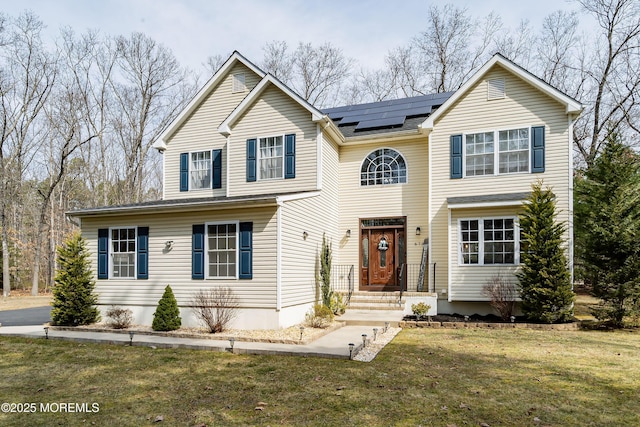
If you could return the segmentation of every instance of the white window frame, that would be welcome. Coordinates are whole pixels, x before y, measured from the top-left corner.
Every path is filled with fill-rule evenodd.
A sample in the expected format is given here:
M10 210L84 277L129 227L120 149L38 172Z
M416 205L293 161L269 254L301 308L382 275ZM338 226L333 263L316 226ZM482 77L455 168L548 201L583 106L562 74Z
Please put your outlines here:
M205 278L213 280L238 279L239 275L239 250L240 246L239 237L239 221L216 221L205 223L205 249L204 253L205 271ZM232 276L210 276L209 249L209 226L217 226L219 225L235 225L235 240L236 244L235 253L235 274Z
M108 247L109 279L120 280L129 280L137 278L137 256L138 244L137 240L138 234L138 226L130 226L124 225L122 226L109 227ZM113 256L116 252L113 251L113 247L112 230L116 230L129 229L134 229L134 238L133 265L134 267L133 276L121 277L123 276L117 277L114 274L114 267ZM122 253L121 251L116 253Z
M374 188L379 186L400 185L404 185L409 183L409 167L408 162L405 156L398 149L390 147L380 147L373 150L369 151L359 164L359 179L360 187L370 187ZM369 155L374 152L380 150L391 150L397 153L404 163L405 169L405 180L404 182L373 184L363 184L362 173L362 169L366 161L369 161Z
M258 181L270 181L275 180L284 179L286 165L285 164L285 135L283 134L281 135L274 135L258 137L257 140L257 148L256 159L257 169L256 173ZM264 159L262 158L261 141L270 139L271 138L281 138L282 146L282 153L280 157L282 162L282 170L280 176L270 177L263 177L261 163ZM272 156L274 157L269 157L269 159L275 159L279 156Z
M463 267L482 267L505 266L516 266L520 264L520 242L521 238L519 222L516 216L489 216L483 217L462 218L458 219L458 235L457 242L458 266ZM514 228L514 263L495 263L485 264L484 261L485 248L484 231L484 220L508 220L513 220ZM462 237L462 221L478 221L478 263L472 264L464 264L462 246L463 242Z
M490 176L527 174L531 173L531 141L532 135L531 126L525 125L520 126L513 126L506 128L502 128L490 130L485 130L463 133L462 135L463 153L462 158L463 164L462 166L464 178L478 178ZM519 130L521 129L527 129L528 133L527 156L527 171L511 172L500 172L500 142L499 138L500 132ZM493 133L493 142L494 146L493 157L493 173L481 175L467 175L467 156L466 137L469 135L483 134L484 133ZM517 150L521 152L525 150Z
M199 150L197 151L193 151L189 152L188 165L188 187L189 191L193 191L210 190L212 187L213 174L212 155L212 150ZM192 167L192 154L206 153L208 152L209 154L208 168L209 172L209 182L207 186L200 188L194 188L192 185L192 179L191 174L196 171Z

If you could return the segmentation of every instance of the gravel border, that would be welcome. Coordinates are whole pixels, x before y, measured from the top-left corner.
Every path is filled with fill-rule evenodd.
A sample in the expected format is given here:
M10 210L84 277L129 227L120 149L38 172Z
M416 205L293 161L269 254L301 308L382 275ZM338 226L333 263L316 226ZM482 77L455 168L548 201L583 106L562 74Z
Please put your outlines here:
M355 356L353 356L352 360L364 362L371 362L376 356L388 343L392 341L399 332L403 329L399 328L389 327L385 333L379 333L374 341L368 339L366 347L359 346Z

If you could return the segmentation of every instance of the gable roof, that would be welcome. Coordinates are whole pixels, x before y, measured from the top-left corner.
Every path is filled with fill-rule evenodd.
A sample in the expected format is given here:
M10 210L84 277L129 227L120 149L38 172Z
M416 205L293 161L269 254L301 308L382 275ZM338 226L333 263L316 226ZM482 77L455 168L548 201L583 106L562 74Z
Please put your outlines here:
M567 114L579 114L583 109L582 104L544 81L500 54L497 53L486 63L468 80L439 108L424 121L421 126L422 129L433 129L435 120L443 114L458 100L464 95L492 68L496 65L500 65L508 71L515 75L562 104L565 105Z
M241 102L218 127L218 131L225 136L231 135L231 127L236 121L253 103L257 101L266 88L273 84L279 89L311 114L312 121L316 122L327 121L327 117L320 111L299 95L271 74L266 74L262 79L249 93Z
M168 140L174 133L196 109L209 94L222 80L237 62L241 63L262 78L266 75L266 73L235 50L232 54L218 70L205 84L192 99L189 103L171 123L164 130L152 146L161 151L166 149Z

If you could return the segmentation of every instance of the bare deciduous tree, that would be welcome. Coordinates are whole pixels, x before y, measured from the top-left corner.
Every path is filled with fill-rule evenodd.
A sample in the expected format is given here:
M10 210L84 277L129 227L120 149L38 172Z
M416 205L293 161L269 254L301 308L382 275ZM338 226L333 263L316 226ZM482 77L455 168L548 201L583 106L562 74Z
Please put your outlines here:
M586 59L582 61L585 84L581 96L587 107L577 123L574 139L578 151L585 165L590 166L601 151L603 146L610 138L613 132L622 132L625 127L636 134L640 134L640 127L637 123L640 112L640 101L638 94L640 86L640 3L634 0L578 0L586 12L596 19L600 32L595 34L597 39L590 43L593 47Z
M9 248L10 236L9 232L10 224L8 215L12 207L18 203L17 197L21 192L25 172L38 148L36 143L41 141L42 129L38 129L38 121L51 93L56 75L55 64L52 58L45 52L40 35L44 24L32 13L27 12L10 22L7 36L2 46L2 61L0 72L0 228L2 229L3 293L6 297L11 290L10 275L10 253Z
M340 90L349 75L353 61L345 56L340 49L327 42L315 48L311 43L300 43L296 49L290 53L285 42L274 41L265 45L265 56L262 66L266 72L272 73L276 77L313 105L320 108L331 105L338 99Z

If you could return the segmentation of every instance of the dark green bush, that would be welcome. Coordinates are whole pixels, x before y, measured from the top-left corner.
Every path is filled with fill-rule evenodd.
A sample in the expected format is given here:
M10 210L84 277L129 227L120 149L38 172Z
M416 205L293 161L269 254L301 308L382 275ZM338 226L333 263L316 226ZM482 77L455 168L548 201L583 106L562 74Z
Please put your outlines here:
M152 329L158 331L172 331L180 328L181 324L181 319L177 302L170 286L171 285L167 285L162 297L159 301L154 316L152 325Z

